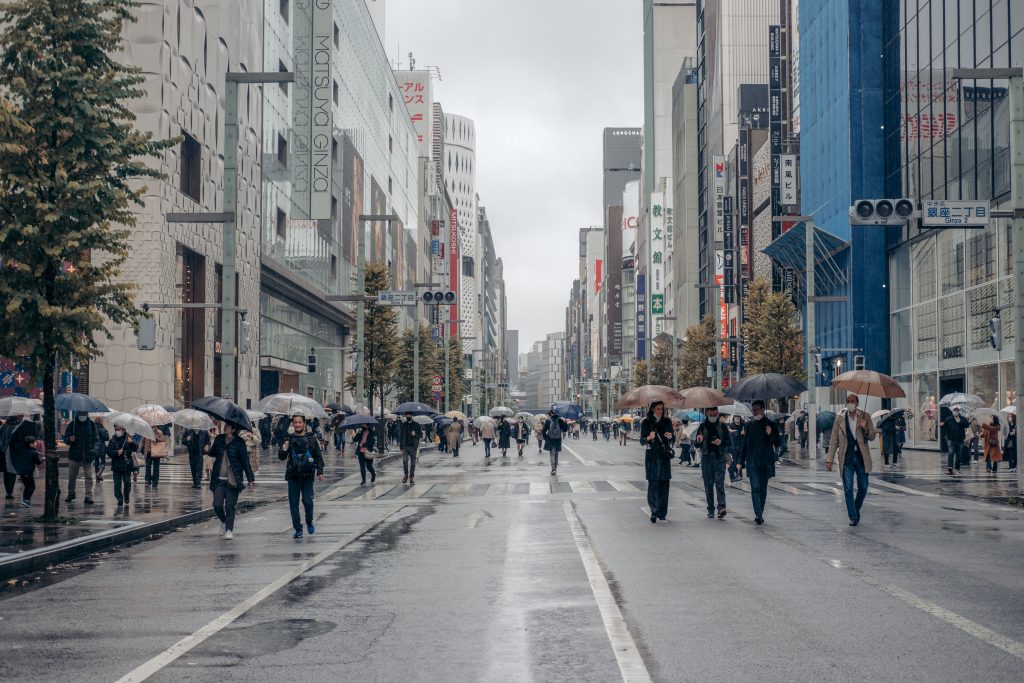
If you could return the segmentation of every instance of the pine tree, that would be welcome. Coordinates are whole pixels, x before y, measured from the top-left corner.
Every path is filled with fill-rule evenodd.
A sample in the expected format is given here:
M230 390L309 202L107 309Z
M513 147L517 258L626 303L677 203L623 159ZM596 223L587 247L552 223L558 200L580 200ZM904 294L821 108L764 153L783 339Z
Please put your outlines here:
M757 280L751 286L746 305L748 321L744 328L744 334L747 340L746 369L748 374L771 372L787 375L801 381L805 380L803 337L796 310L789 296L780 292L772 292L767 281Z
M380 415L384 414L385 400L396 387L399 357L402 352L397 329L397 316L394 308L367 302L365 313L363 352L364 396L356 398L365 400L372 414L375 402L379 399ZM390 270L387 264L377 262L366 264L364 293L376 298L378 293L390 288ZM355 390L357 383L355 373L350 373L346 379L346 385L351 390Z
M686 332L686 340L683 345L679 365L679 380L681 388L690 388L700 386L711 387L711 379L707 377L707 359L716 355L715 326L715 318L708 314L701 323L688 328Z
M145 165L145 159L160 154L172 141L158 142L135 128L130 102L143 95L141 70L118 63L111 57L123 48L122 31L138 4L133 0L11 0L0 5L0 80L13 106L13 114L26 128L12 124L7 106L0 122L0 163L6 188L0 196L0 299L6 306L0 320L0 356L17 357L34 380L43 380L46 447L55 447L53 394L56 371L99 355L98 336L111 337L107 325L135 324L140 312L133 303L132 284L116 281L128 253L128 239L135 222L132 206L141 206L145 188L132 179L160 177L157 171Z

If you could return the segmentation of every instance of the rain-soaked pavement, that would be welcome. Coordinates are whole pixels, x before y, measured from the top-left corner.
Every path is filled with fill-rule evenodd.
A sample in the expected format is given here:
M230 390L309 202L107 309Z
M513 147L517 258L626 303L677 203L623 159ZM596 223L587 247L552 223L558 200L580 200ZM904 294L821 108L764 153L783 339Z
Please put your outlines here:
M460 459L436 453L425 455L414 487L401 485L401 462L383 463L376 487L364 487L342 468L317 495L317 534L293 541L286 504L265 504L239 517L234 540L223 541L214 522L190 526L162 537L26 577L0 589L0 679L35 681L397 681L634 681L783 680L1020 681L1024 662L1024 510L999 502L1017 496L1010 474L988 475L976 468L956 483L940 474L933 454L912 457L905 469L874 476L860 527L848 527L837 477L799 464L781 467L771 487L764 526L754 526L745 481L728 489L729 515L723 520L707 520L698 469L676 467L668 523L648 522L640 447L571 440L555 478L534 445L522 459L497 455L485 464L481 446L464 448Z

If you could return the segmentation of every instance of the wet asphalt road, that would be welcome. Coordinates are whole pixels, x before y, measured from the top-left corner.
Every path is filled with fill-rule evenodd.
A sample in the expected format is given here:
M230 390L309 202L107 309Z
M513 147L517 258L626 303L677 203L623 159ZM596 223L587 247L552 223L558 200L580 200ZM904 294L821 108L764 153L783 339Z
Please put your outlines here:
M652 525L647 518L640 448L586 440L569 442L556 478L533 446L525 458L483 460L482 446L465 448L458 461L439 453L424 457L415 488L401 486L401 462L386 463L375 488L362 488L349 476L317 498L317 533L300 541L291 540L287 506L266 506L239 518L234 541L222 540L214 523L202 524L40 575L0 591L0 680L93 681L139 680L172 681L659 681L1022 680L1024 666L1024 511L948 494L933 470L874 478L860 527L849 528L834 475L784 466L770 489L765 527L754 526L747 492L728 488L729 517L707 520L698 469L676 468L668 523Z

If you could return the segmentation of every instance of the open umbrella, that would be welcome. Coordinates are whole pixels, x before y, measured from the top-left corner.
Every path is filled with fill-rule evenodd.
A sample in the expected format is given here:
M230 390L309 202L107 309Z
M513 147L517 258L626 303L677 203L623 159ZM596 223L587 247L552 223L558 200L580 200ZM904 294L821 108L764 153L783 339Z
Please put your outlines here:
M866 370L852 370L843 373L833 379L831 383L833 387L846 390L855 394L885 398L905 398L906 394L902 387L891 376L874 371Z
M817 429L822 431L833 428L836 417L836 413L828 410L824 410L817 413L816 420L816 425Z
M203 431L212 429L214 426L213 422L209 415L200 411L193 409L185 409L174 413L172 417L172 423L177 426L187 429Z
M413 418L414 421L422 425L429 425L434 423L431 417L426 415L414 415Z
M1016 405L1011 405L1004 407L999 411L1006 414L1012 414L1016 415Z
M473 422L474 426L481 428L484 424L489 423L492 425L497 424L493 418L486 416L481 416L476 418Z
M999 413L993 409L985 407L979 407L974 410L972 418L981 424L986 423L991 423L993 417L999 418Z
M684 400L683 407L690 409L700 409L714 407L728 406L734 403L733 399L727 397L719 391L715 389L706 387L693 387L680 392Z
M783 422L791 417L789 414L772 411L766 411L765 414L768 419L777 422Z
M143 437L155 441L156 436L152 426L139 416L128 413L118 413L109 419L110 424L116 427L122 427L129 433Z
M415 415L431 415L438 414L436 410L430 406L419 402L407 402L397 405L393 412L398 415L404 415L408 414Z
M959 392L954 392L941 397L938 404L940 406L951 406L955 405L976 406L984 403L983 399L976 395Z
M629 414L625 414L616 419L622 422L632 424L635 420L634 416Z
M170 413L175 413L183 409L176 405L166 405L162 406L164 410Z
M881 422L886 419L891 415L893 410L882 409L870 414L875 427L878 427Z
M465 420L468 418L463 412L456 410L452 410L444 414L446 417L454 419Z
M353 415L356 413L352 408L345 404L340 404L336 402L331 402L333 403L328 403L325 407L330 410L337 412L343 413L346 415Z
M432 419L439 427L443 428L448 426L454 422L453 418L445 416L436 416Z
M581 420L584 416L584 410L577 404L566 401L561 401L552 405L551 409L557 416L567 420Z
M307 419L318 418L325 421L328 417L323 407L316 400L294 393L280 393L266 396L256 404L255 409L267 413L278 415L299 415Z
M83 413L102 412L108 412L110 409L104 404L96 398L84 394L76 393L62 393L54 396L54 403L57 410Z
M599 422L604 423L608 423L612 422L612 418L607 416L599 418Z
M725 392L726 396L739 401L751 401L759 399L764 400L789 396L801 393L807 389L805 384L789 376L776 373L758 373L760 374L749 375L732 386Z
M233 425L239 429L252 431L252 424L245 410L230 400L214 396L207 396L193 402L192 407L225 422Z
M615 404L616 410L622 410L628 408L647 408L653 401L664 401L668 407L680 407L684 405L684 398L681 393L670 387L662 385L645 385L633 389L625 393Z
M687 437L692 439L695 433L700 426L698 422L693 424L689 425L682 430Z
M527 424L533 424L535 417L533 414L525 412L520 412L513 416L517 419L521 419L520 418L524 419Z
M496 418L499 417L509 417L514 415L514 411L508 407L502 406L498 406L493 408L489 411L489 415Z
M737 415L744 418L752 417L752 412L749 406L744 403L738 402L733 402L732 404L719 406L719 412L728 415Z
M377 425L379 424L378 420L371 416L365 415L349 415L342 423L340 429L350 429L359 427L365 424L373 425Z
M30 415L43 414L43 408L27 398L14 396L0 398L0 416L5 417L9 417L15 415Z
M168 412L161 406L153 404L146 404L132 410L130 414L136 415L152 426L158 426L172 424L172 414Z
M694 410L677 410L673 413L673 417L690 422L694 422L698 423L704 420L704 416L700 413Z
M260 422L258 421L262 420L267 417L267 413L255 410L246 410L247 415L253 423Z

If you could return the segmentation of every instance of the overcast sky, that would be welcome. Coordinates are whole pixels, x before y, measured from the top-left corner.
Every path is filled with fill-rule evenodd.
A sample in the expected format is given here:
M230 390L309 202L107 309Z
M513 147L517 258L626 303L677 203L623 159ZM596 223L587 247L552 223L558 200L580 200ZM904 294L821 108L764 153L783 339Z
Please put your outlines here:
M477 191L488 212L497 253L503 259L508 292L509 328L520 330L521 352L550 332L564 331L564 314L573 280L578 276L578 229L602 223L602 132L605 127L642 126L643 113L641 0L387 0L386 45L390 58L408 68L408 53L413 51L418 68L437 65L444 80L435 83L435 96L446 110L475 120L477 137Z

